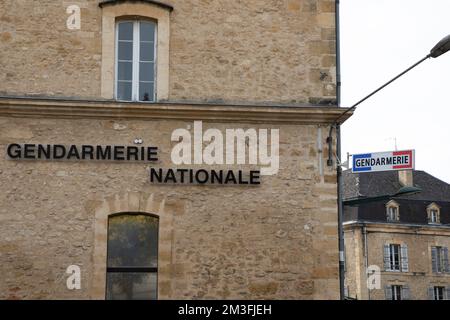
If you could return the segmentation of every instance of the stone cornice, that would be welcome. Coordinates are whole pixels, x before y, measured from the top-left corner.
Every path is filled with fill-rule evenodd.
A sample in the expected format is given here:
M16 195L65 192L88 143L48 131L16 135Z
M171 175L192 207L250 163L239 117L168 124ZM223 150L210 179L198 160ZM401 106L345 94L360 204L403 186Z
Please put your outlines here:
M190 120L199 120L219 122L270 123L303 124L330 124L346 109L334 107L312 106L259 106L237 105L165 103L132 103L103 100L98 101L34 98L0 97L0 116L15 117L56 118L79 118L116 119L152 120L165 119ZM341 122L345 121L352 114L348 113Z
M344 223L344 230L348 231L354 228L359 228L366 227L367 232L392 233L410 234L431 235L443 235L450 236L450 225L436 225L418 224L396 223L371 222L369 221L349 221Z

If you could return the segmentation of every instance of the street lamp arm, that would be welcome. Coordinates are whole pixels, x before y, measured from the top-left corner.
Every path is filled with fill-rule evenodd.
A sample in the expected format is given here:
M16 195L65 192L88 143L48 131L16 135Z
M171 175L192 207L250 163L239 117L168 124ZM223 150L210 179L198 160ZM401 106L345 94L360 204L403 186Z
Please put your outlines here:
M423 58L390 80L369 94L357 102L349 108L345 110L342 114L340 114L338 118L335 119L334 125L338 124L339 120L347 113L352 111L360 104L378 92L383 89L390 84L408 72L426 60L431 57L430 53Z
M449 51L450 51L450 34L443 38L431 49L429 54L393 78L357 102L338 116L332 125L334 126L338 125L340 119L346 114L354 110L360 104L381 90L405 74L429 58L436 58Z
M363 98L347 109L338 116L330 127L329 134L327 140L329 146L328 153L329 153L327 163L328 167L333 165L332 144L332 130L339 125L339 121L345 115L350 112L356 109L357 106L368 99L375 94L408 72L432 56L433 49L430 54L427 55L399 74Z

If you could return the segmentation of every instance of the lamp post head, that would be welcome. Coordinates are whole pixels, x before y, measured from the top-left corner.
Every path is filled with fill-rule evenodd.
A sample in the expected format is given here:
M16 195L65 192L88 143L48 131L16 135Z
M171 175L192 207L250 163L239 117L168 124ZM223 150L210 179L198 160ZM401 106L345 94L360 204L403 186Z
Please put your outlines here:
M438 42L430 51L430 55L431 57L436 58L450 50L450 35L448 35Z

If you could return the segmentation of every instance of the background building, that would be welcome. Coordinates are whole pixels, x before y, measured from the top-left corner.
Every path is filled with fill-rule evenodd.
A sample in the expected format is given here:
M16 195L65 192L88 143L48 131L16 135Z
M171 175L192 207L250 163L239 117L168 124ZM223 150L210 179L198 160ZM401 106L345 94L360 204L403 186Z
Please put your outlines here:
M398 171L354 174L349 170L344 172L344 197L348 204L352 200L353 204L344 206L344 221L346 264L346 286L348 296L359 299L388 300L410 299L419 300L432 299L441 300L450 299L450 270L448 258L448 249L450 245L450 185L422 171ZM414 195L394 197L398 190L406 185L420 187L422 191ZM381 273L379 285L374 274L377 270ZM371 269L368 282L367 268Z
M336 184L335 169L326 166L327 153L326 138L329 126L341 112L336 106L336 69L335 2L327 0L239 1L204 0L130 1L25 1L5 0L0 2L0 147L4 154L0 160L0 299L103 299L107 298L212 299L264 298L309 299L338 299L338 266ZM203 121L203 132L211 128L222 134L228 129L279 130L279 170L275 174L262 176L260 186L221 186L206 184L150 183L149 168L223 169L244 170L262 166L207 164L174 165L170 154L178 142L171 139L174 130L183 129L194 135L194 121ZM84 147L88 158L65 161L42 160L47 145ZM158 147L158 161L124 161L123 146L131 147ZM89 149L118 146L115 162L91 160ZM68 266L79 266L81 274L81 289L69 290L66 284ZM6 155L9 146L16 156L35 160L14 159ZM23 144L42 144L44 149L34 149Z

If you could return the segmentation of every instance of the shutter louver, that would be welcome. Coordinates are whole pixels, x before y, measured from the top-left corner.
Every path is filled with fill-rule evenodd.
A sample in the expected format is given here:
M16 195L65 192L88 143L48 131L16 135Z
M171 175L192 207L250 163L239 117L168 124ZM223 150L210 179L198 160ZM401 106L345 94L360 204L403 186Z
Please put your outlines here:
M401 247L401 271L404 272L408 272L409 270L408 252L408 249L406 244L402 244Z
M450 300L450 287L447 287L446 290L446 298L445 296L446 300Z
M434 294L434 289L433 287L429 287L428 290L428 298L429 300L433 300L435 299Z
M384 247L384 267L385 271L387 271L391 270L390 252L390 246L387 244L385 244Z
M438 272L437 263L437 249L436 247L432 247L431 249L432 259L432 271L433 273L437 273Z
M450 269L448 257L448 249L449 248L445 247L443 249L442 247L443 257L443 271L447 273L449 273L450 271Z
M402 289L402 300L410 300L410 288L407 286L403 286Z
M385 285L385 296L386 300L392 300L392 295L393 295L392 291L392 287L387 285L386 287Z

